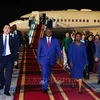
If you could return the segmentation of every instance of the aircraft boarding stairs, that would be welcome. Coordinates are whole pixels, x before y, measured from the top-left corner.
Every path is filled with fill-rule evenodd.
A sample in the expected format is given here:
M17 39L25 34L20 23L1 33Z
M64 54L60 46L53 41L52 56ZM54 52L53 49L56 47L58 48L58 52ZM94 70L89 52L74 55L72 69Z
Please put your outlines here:
M32 38L30 48L32 48L37 49L39 40L43 35L44 31L44 25L42 24L38 24L40 25L35 25L35 27Z
M29 34L29 40L30 48L32 48L37 49L39 40L43 35L44 34L45 24L35 24L34 20L32 20L29 33L28 36Z
M28 33L29 37L29 41L30 47L31 48L37 49L38 45L39 39L44 36L44 32L47 27L52 28L53 21L51 19L47 20L46 18L46 14L44 12L41 17L40 15L39 22L35 17L34 17L31 22L29 34ZM39 23L36 22L38 21Z

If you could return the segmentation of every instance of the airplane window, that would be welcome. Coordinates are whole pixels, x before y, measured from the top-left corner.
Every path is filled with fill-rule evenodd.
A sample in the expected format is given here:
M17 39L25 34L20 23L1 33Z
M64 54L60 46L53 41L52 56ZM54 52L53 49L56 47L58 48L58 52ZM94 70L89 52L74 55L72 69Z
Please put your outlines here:
M88 22L89 22L88 18L87 21Z
M70 19L68 19L68 22L70 22Z
M78 22L77 18L76 21L77 22Z
M61 19L61 23L63 20L64 19Z
M85 22L85 19L83 19L83 22Z
M74 22L74 19L72 19L72 22Z
M96 22L96 20L93 21Z
M59 22L59 19L57 19L57 22Z
M67 21L65 18L65 23Z
M81 19L79 19L79 22L81 22Z

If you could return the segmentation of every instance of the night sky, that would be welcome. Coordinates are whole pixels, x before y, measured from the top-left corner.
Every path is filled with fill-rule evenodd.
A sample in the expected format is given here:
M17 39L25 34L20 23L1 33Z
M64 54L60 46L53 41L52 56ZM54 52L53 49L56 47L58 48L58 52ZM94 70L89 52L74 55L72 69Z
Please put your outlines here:
M60 2L56 1L58 2L54 2L54 0L52 0L50 3L49 1L45 2L42 1L42 3L37 0L37 2L33 2L30 4L24 4L21 2L17 4L16 3L12 4L11 3L9 4L0 4L0 32L1 32L4 25L9 23L15 20L19 19L19 17L25 14L29 13L33 11L37 11L52 10L60 10L75 9L79 9L77 10L84 9L89 9L96 10L100 10L100 6L96 4L92 5L94 4L86 4L88 3L82 4L84 3L80 4L77 4L77 5L73 3L73 4L71 3L69 4L65 2L62 3L61 1L63 0L60 0ZM48 4L45 4L46 3Z

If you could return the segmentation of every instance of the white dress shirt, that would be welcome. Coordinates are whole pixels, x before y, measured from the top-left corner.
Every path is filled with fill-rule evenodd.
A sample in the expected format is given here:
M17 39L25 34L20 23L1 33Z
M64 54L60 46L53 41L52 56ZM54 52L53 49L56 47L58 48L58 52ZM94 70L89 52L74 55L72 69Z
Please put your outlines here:
M7 41L6 46L6 56L11 54L11 53L9 45L9 34L7 35L3 34L3 43L4 45L5 37L6 36L7 36L7 40L6 43Z
M15 35L17 35L17 30L14 31Z
M47 42L48 45L48 36L46 36ZM51 44L51 37L49 37L50 41Z
M14 33L10 33L10 36L14 37Z

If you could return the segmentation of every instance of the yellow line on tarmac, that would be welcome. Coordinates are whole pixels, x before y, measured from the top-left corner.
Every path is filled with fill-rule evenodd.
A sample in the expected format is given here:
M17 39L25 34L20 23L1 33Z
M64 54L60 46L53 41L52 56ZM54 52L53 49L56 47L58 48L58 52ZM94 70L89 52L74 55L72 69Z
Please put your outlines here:
M23 72L22 76L21 85L19 97L19 100L24 100L24 86L25 82L24 84L25 80L25 76L26 64L26 58L25 60L26 56L26 49L25 51L24 58L23 71L21 72Z
M50 99L51 100L55 100L51 90L50 87L48 87L49 91L48 92ZM36 54L34 50L33 51L35 57L36 59ZM41 72L41 68L39 64L38 65L40 69Z
M94 98L97 100L100 100L100 98L99 98L90 90L83 84L84 85L82 85L85 90ZM60 65L59 63L60 67L62 67L61 63ZM66 71L65 68L64 70ZM68 71L68 73L69 73L69 72Z

